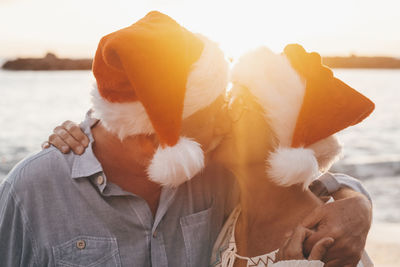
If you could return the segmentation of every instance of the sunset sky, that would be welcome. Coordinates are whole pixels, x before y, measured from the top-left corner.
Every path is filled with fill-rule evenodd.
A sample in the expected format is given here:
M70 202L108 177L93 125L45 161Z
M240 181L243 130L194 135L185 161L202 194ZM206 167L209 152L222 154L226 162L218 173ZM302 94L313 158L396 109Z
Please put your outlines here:
M195 1L173 0L154 0L148 1L122 0L0 0L0 57L5 58L20 56L41 56L50 50L61 56L76 57L92 57L100 38L106 34L131 24L145 15L148 11L157 10L166 13L191 30L203 33L221 44L229 56L235 57L247 49L263 44L276 51L281 51L285 44L296 42L301 44L308 50L317 51L324 55L384 55L400 57L400 1L396 0L371 1L367 0L344 0L328 1L318 0L290 1L276 0L272 1L264 0L257 1L247 0L199 0Z

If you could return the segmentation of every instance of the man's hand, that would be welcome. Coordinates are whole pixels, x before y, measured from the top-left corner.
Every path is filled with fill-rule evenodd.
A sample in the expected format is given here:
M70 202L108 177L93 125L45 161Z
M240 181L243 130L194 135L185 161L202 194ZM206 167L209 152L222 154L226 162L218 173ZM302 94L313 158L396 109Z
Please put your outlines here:
M315 209L303 222L303 226L316 231L306 240L304 247L304 252L308 256L315 243L325 237L331 237L336 240L334 244L327 252L323 260L326 264L325 266L330 267L339 266L341 267L356 266L360 259L364 249L367 235L371 225L372 215L372 206L368 199L363 195L348 188L341 188L333 197L338 200L325 204Z
M51 144L64 153L69 153L71 149L74 153L79 155L82 154L89 143L89 139L80 128L78 124L70 121L66 121L61 125L56 127L53 132L49 137L47 144ZM49 146L43 145L43 148L47 148Z
M312 260L322 260L327 251L334 243L334 239L329 237L325 237L320 240L317 240L316 244L312 248L308 258L305 257L303 253L303 245L305 240L312 235L313 231L310 230L302 226L297 226L292 235L288 238L284 244L279 250L276 256L275 262L287 260L305 260L303 259Z

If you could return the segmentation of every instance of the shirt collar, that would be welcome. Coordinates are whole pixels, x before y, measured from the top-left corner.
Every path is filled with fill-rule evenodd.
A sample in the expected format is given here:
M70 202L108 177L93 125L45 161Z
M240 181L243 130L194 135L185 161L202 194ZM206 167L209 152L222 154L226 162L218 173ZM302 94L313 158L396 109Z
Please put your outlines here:
M75 155L74 160L72 167L71 177L74 179L84 177L88 177L100 172L103 172L102 166L95 156L93 150L92 145L94 140L93 136L91 132L91 127L95 125L99 121L91 117L91 110L86 115L85 119L80 125L81 128L88 137L90 141L88 146L82 155Z

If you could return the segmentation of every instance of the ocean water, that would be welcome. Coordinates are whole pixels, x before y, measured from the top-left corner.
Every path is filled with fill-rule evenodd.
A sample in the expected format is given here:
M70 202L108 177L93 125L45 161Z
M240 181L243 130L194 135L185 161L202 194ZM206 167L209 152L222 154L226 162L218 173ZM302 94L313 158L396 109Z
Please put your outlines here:
M374 203L374 221L400 222L400 70L359 70L335 69L335 75L373 100L377 106L373 114L362 123L340 133L339 137L345 148L343 159L333 167L335 171L344 172L360 179L370 192ZM55 126L68 119L78 122L82 120L86 112L90 107L90 99L89 95L94 79L89 71L55 71L49 72L43 71L33 72L29 71L17 72L0 70L0 180L2 180L15 164L25 156L40 150L40 144L45 141Z

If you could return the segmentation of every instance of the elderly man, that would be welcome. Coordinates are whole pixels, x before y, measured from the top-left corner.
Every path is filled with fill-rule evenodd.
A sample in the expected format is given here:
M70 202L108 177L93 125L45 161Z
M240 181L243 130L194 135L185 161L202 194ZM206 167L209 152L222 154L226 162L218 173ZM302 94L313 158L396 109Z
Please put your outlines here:
M226 218L237 202L235 187L229 173L209 161L210 152L215 148L227 127L225 123L229 121L220 110L224 103L224 91L226 87L228 67L221 51L209 40L186 30L169 17L157 12L152 12L131 26L106 36L100 42L93 65L97 86L93 93L93 110L80 126L89 139L89 145L82 155L62 154L55 148L47 149L24 160L14 168L0 187L0 257L4 266L197 266L208 266L212 246ZM318 219L327 225L334 224L344 237L353 230L353 223L365 230L360 237L354 238L351 246L342 241L333 253L339 253L336 259L358 261L371 222L358 220L357 211L364 218L370 218L371 210L368 200L360 194L344 188L335 193L344 198L336 210L334 205L328 212L321 210L308 220ZM75 132L73 124L66 124L67 131ZM320 183L338 182L331 177ZM345 252L349 247L354 247L350 254ZM330 231L331 227L325 227L324 231Z

